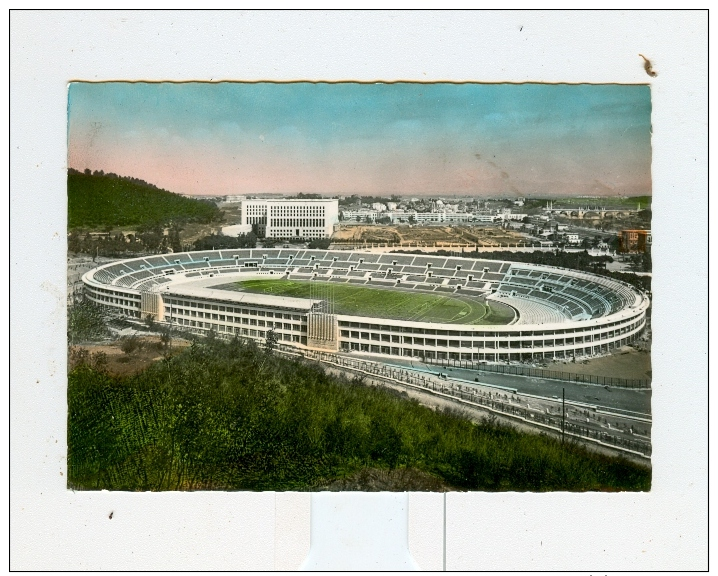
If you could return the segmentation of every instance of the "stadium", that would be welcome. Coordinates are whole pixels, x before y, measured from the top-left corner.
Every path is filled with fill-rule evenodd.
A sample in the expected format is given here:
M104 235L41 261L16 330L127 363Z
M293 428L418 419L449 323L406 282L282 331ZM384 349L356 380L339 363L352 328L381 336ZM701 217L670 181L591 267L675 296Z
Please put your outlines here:
M570 358L605 354L634 340L644 331L649 301L647 295L625 283L597 275L566 269L514 262L425 255L294 249L242 249L176 253L117 261L88 271L82 278L87 299L118 315L139 320L148 318L183 331L203 334L232 335L261 340L273 329L280 343L302 349L361 352L378 355L494 362Z

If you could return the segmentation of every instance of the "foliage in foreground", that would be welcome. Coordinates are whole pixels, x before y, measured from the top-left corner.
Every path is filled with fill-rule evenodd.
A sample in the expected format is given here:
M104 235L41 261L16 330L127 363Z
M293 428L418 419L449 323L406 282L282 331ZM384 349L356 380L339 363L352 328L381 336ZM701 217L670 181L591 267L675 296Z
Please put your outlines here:
M67 332L69 345L101 339L109 333L106 327L106 319L100 307L87 300L79 299L68 306L68 321Z
M524 433L486 421L478 426L451 413L435 412L387 390L367 387L355 381L333 377L315 364L278 358L269 350L236 340L230 343L211 340L193 344L187 351L158 362L140 375L119 379L86 364L75 368L69 375L68 402L68 485L75 489L148 490L203 489L274 490L310 490L368 469L413 469L439 478L447 485L466 490L649 490L651 471L626 461L593 454L576 445L561 446L557 439Z

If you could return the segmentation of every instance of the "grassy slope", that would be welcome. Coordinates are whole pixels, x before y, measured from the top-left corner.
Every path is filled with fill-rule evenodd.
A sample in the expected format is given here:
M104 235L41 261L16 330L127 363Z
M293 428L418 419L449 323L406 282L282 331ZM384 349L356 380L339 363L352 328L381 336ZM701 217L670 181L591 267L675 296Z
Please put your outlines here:
M417 291L413 292L334 283L321 283L333 287L335 302L335 311L339 314L382 317L394 319L444 323L471 324L505 324L513 320L514 314L510 308L498 306L487 307L484 303L472 299L441 295ZM222 285L223 289L234 289L256 293L305 298L310 298L310 282L287 280L269 280L259 279L243 281L234 285Z
M267 356L255 346L237 341L226 343L210 340L154 365L138 376L118 379L82 366L69 374L68 397L68 486L75 489L146 490L204 489L259 490L307 490L349 479L348 486L361 487L356 481L367 470L407 470L410 477L423 479L421 484L472 490L649 490L651 479L650 469L592 453L576 445L563 445L557 440L487 423L477 425L448 413L438 413L393 393L329 376L317 365Z
M168 191L105 175L68 174L68 229L83 228L95 228L109 226L137 226L168 222L174 219L197 222L208 222L219 216L219 210L212 203L186 198Z

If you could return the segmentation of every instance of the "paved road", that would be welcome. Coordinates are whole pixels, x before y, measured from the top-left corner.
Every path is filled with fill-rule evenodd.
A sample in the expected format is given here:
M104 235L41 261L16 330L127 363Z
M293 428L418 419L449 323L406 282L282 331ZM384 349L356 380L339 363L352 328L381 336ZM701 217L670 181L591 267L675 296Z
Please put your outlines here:
M388 358L381 356L351 353L345 355L356 360L364 359L376 361L391 366L435 374L444 373L450 378L469 381L464 383L473 383L477 377L480 383L516 389L519 393L535 395L546 398L561 397L563 388L565 390L566 400L586 403L611 410L617 410L646 415L651 414L651 390L633 390L613 388L547 379L484 372L466 369L442 367L425 364L419 361L401 358Z

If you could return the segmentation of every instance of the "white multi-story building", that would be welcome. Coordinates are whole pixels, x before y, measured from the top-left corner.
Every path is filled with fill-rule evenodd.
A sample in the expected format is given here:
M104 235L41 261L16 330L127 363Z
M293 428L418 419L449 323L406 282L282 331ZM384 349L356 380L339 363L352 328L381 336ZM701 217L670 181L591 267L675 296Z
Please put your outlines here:
M465 223L473 221L473 214L464 212L448 212L444 214L444 221L448 223Z
M277 238L301 238L306 239L327 238L332 235L334 224L338 222L338 199L255 199L241 202L241 224L256 225L258 236Z
M488 223L493 223L497 217L492 214L478 213L474 213L473 218L473 222Z
M376 221L376 220L380 215L377 211L373 209L364 208L360 208L355 210L344 210L342 211L344 222L366 222L367 218L372 222Z
M499 218L504 221L519 221L529 216L525 213L512 213L510 209L507 209L498 215Z
M417 212L413 211L407 214L407 220L409 217L413 217L414 221L421 224L430 223L436 223L443 222L445 214L442 212Z

